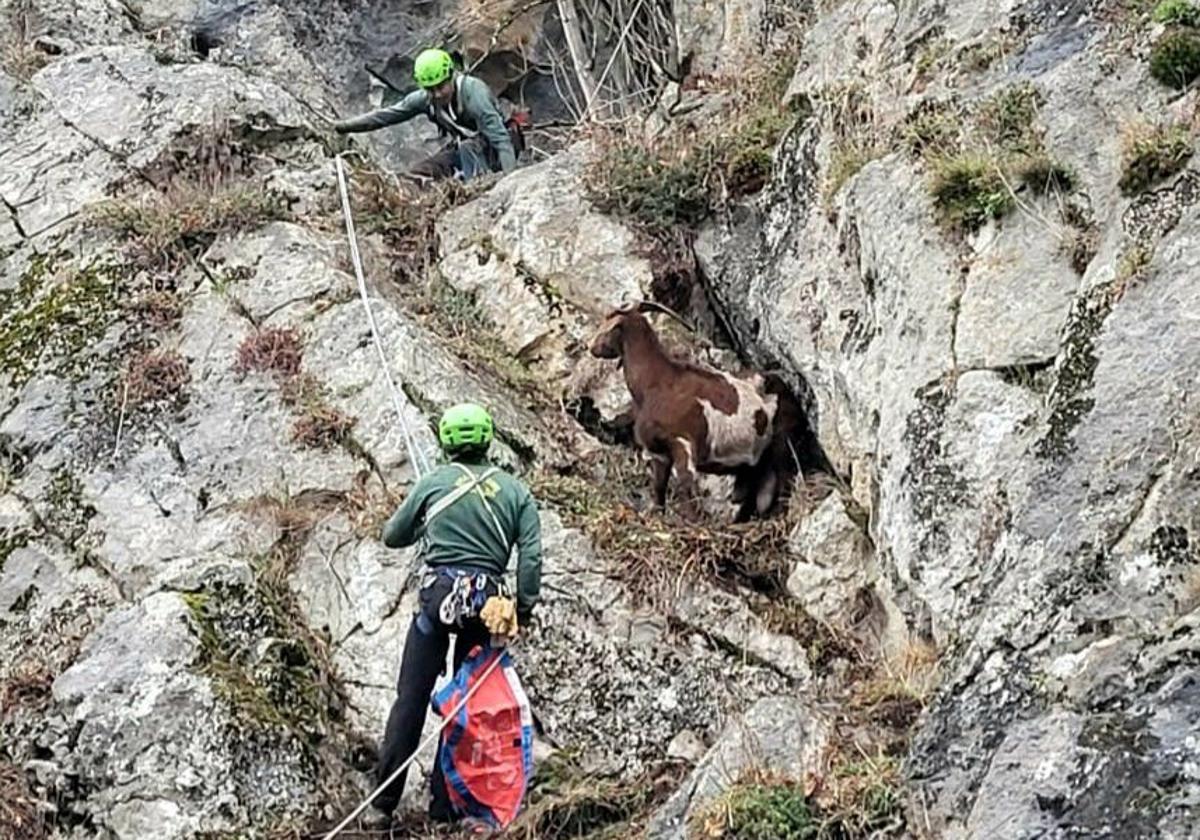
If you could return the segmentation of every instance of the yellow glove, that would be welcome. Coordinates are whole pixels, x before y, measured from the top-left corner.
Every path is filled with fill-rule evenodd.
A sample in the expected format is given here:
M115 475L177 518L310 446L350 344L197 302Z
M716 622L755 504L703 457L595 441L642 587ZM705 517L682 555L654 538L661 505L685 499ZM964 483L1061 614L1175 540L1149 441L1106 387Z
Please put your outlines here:
M517 636L518 626L515 603L512 599L499 596L492 596L486 602L480 613L480 617L493 636L513 637Z

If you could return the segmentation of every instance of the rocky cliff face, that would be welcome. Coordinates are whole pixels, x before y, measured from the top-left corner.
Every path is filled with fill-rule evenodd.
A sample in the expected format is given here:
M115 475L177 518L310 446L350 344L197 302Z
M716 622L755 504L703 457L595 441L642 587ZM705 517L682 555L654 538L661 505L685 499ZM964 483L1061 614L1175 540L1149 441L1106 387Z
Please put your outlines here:
M737 837L737 821L803 813L851 836L1190 837L1197 833L1200 436L1196 176L1191 167L1196 101L1162 47L1195 41L1186 11L1158 14L1130 2L882 3L675 5L677 64L693 72L658 110L661 136L723 114L722 75L755 50L795 65L765 187L745 197L731 188L680 236L696 253L695 315L715 327L709 341L671 335L686 351L779 371L804 399L829 468L770 523L729 529L715 481L709 521L698 526L645 514L643 476L607 422L625 407L620 373L586 356L586 337L609 307L663 290L664 263L642 221L600 212L594 163L610 141L594 138L492 183L420 192L379 172L422 151L424 125L370 136L349 160L373 308L417 448L434 457L429 419L466 395L486 401L502 428L499 459L525 474L545 502L546 607L517 658L558 770L568 754L578 789L548 775L533 798L527 828L548 837L608 832ZM477 52L488 4L60 3L0 2L7 29L0 93L0 794L0 828L21 837L294 836L339 816L370 785L362 771L386 716L409 614L408 557L381 548L377 529L414 474L347 259L326 119L369 104L364 61L399 80L409 48L441 36ZM488 79L519 87L516 59L565 55L556 10L544 9L494 44Z

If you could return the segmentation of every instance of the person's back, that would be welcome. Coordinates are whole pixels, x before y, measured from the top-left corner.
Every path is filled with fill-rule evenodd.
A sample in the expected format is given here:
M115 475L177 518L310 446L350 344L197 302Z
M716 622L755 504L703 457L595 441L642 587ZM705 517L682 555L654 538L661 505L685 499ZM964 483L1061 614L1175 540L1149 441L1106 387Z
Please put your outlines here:
M537 601L540 588L540 535L537 509L531 493L522 481L499 468L489 466L483 456L469 452L437 468L419 481L402 506L384 527L383 540L388 547L399 548L423 541L421 559L427 567L454 566L502 576L507 572L512 547L518 548L518 610L527 613ZM438 504L457 492L462 494L440 510Z

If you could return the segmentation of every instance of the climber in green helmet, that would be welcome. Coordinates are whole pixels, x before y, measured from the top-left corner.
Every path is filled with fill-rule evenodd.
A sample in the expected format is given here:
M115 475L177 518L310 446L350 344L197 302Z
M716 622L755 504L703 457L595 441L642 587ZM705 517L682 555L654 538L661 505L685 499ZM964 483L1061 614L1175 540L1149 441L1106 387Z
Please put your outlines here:
M497 97L485 82L477 77L456 71L451 55L440 49L426 49L417 56L412 74L419 88L393 104L353 118L335 123L337 133L365 132L405 122L419 115L427 116L451 142L441 150L413 167L409 173L420 178L437 179L455 176L467 180L485 172L510 171L516 167L517 157L524 145L519 115L506 120Z
M417 607L405 643L395 699L388 721L376 771L380 785L417 749L434 685L445 665L450 635L456 635L453 662L456 671L473 646L489 641L490 633L478 611L493 596L509 597L504 577L513 547L518 551L516 609L518 626L527 627L540 594L541 546L539 517L533 497L523 482L486 461L495 430L489 413L478 404L464 403L448 408L439 421L439 440L448 461L421 478L383 529L383 543L394 549L420 543L420 555L424 565ZM376 798L374 813L363 821L374 827L388 824L403 792L406 774L402 774ZM431 780L430 816L439 822L454 819L439 762L435 762Z

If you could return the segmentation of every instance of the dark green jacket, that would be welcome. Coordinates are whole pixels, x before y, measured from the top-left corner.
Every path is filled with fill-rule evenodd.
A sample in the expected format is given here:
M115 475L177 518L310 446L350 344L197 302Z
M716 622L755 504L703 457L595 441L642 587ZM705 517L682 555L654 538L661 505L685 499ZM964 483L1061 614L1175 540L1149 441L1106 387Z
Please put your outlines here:
M531 610L540 597L541 559L540 524L536 505L530 492L521 481L503 471L498 471L480 485L504 533L503 541L478 492L473 490L457 500L427 524L425 514L435 502L469 480L455 464L445 464L438 467L418 481L404 502L384 526L383 541L388 547L399 548L411 545L425 537L422 560L430 566L445 565L466 566L500 576L506 573L512 546L518 547L517 596L518 608L523 611ZM462 463L477 476L489 467L484 463Z
M441 118L482 135L495 152L502 170L506 172L516 168L516 158L511 138L500 110L499 102L487 84L479 78L464 74L455 76L456 93L450 110L440 109L435 116L430 95L423 88L413 91L394 104L339 123L339 130L345 132L365 132L404 122L421 115L428 116L436 122Z

